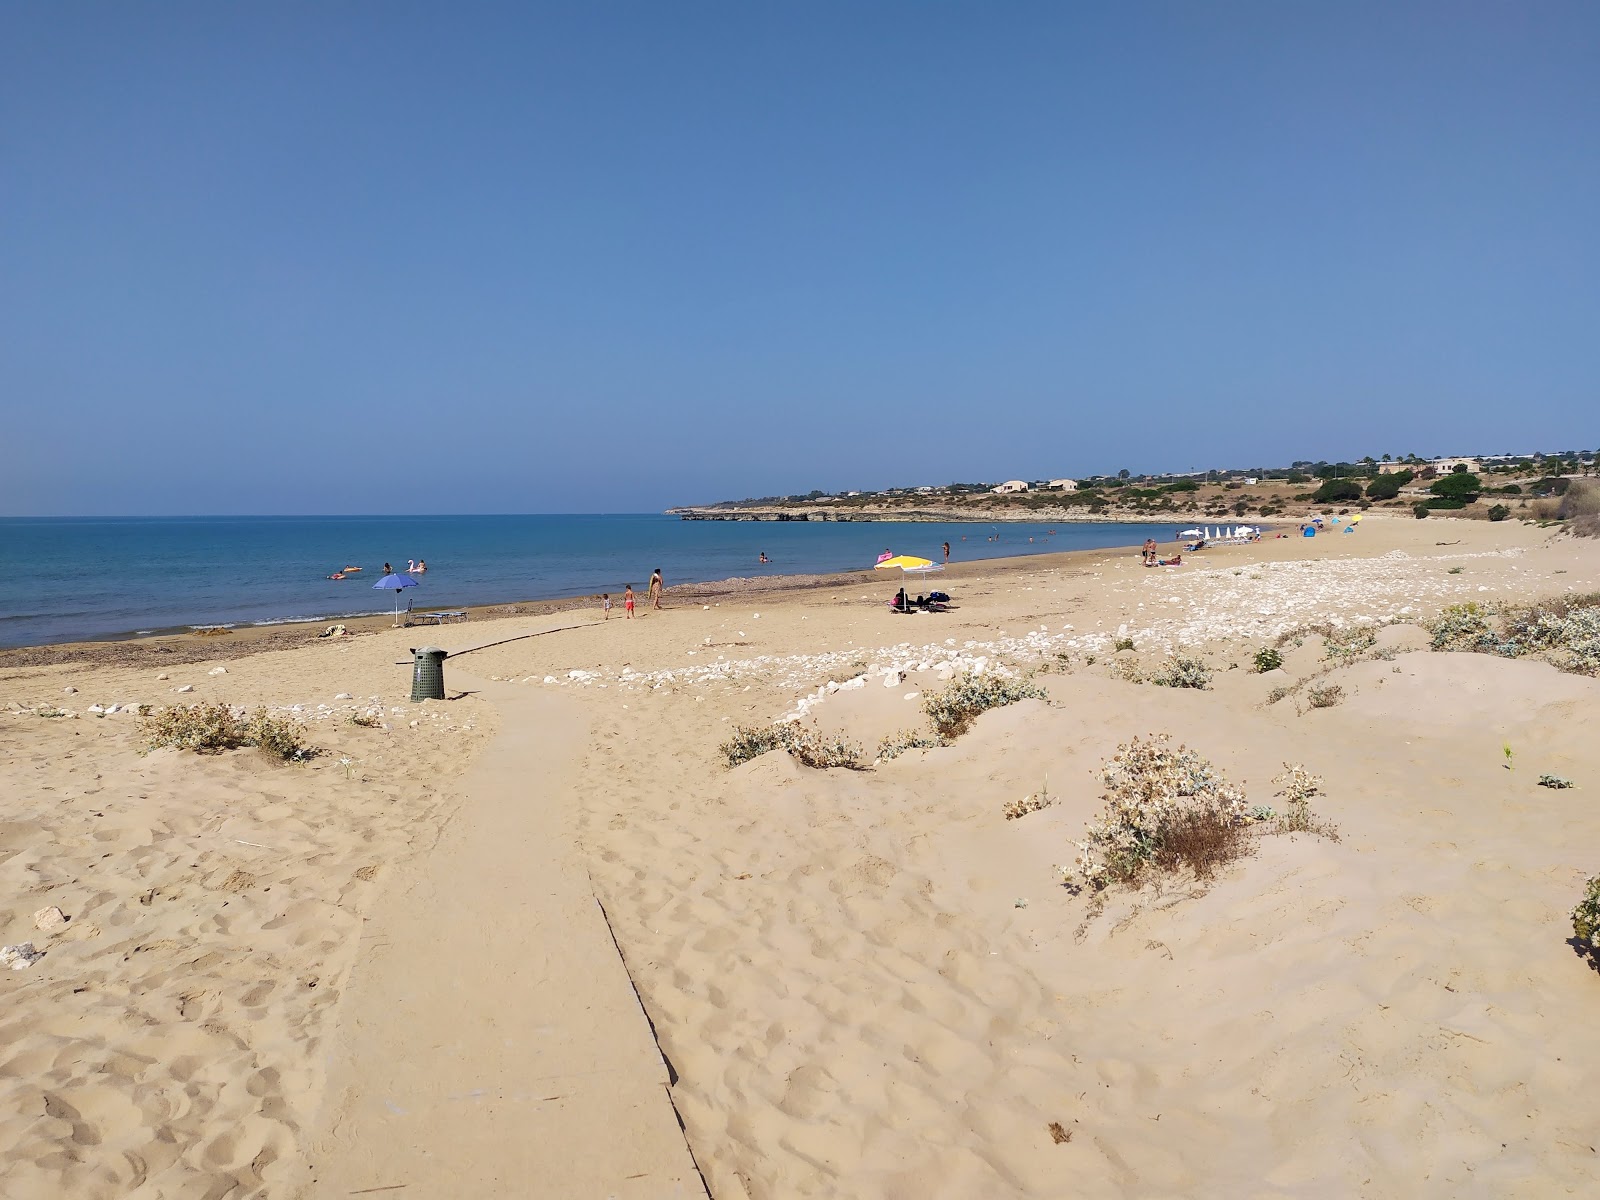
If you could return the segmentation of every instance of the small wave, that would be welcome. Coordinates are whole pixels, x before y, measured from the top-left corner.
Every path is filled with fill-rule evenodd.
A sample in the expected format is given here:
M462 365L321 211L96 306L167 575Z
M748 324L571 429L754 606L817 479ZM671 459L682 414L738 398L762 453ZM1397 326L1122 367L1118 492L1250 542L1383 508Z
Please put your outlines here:
M387 614L370 610L358 610L354 611L307 615L295 615L254 621L247 623L252 627L314 622L331 620L346 619Z

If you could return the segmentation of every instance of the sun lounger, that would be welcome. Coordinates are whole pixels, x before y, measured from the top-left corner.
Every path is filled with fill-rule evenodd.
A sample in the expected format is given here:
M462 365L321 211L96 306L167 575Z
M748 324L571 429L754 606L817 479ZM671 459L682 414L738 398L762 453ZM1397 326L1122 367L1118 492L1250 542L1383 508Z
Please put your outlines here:
M449 620L464 621L468 619L468 614L466 610L442 610L444 611L416 612L411 613L414 620L425 621L431 621L435 624L442 624Z

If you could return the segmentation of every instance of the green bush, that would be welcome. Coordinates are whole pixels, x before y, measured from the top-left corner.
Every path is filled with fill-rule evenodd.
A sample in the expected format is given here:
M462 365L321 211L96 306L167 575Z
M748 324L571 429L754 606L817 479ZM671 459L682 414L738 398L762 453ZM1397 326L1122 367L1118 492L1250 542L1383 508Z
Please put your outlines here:
M1499 522L1503 521L1509 517L1511 513L1510 508L1502 504L1497 504L1490 507L1487 513L1488 519L1492 522Z
M1281 653L1275 648L1265 647L1260 649L1255 653L1253 662L1256 673L1264 673L1282 668L1283 661Z
M1429 509L1427 503L1419 502L1413 505L1413 512L1416 519L1426 519L1429 515Z
M938 735L947 740L955 738L968 729L972 721L984 711L1032 698L1043 699L1048 695L1043 688L1024 680L1003 678L997 675L975 675L968 672L941 691L924 697L923 708Z

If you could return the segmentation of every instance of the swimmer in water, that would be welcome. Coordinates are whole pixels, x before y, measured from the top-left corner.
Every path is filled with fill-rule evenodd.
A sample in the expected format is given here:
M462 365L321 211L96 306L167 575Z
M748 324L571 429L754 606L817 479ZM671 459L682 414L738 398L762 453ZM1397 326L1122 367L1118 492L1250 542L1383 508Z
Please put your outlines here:
M343 580L347 576L342 572L338 572L325 577L330 580Z
M762 564L766 564L770 562L768 556L762 551L759 556L759 562Z

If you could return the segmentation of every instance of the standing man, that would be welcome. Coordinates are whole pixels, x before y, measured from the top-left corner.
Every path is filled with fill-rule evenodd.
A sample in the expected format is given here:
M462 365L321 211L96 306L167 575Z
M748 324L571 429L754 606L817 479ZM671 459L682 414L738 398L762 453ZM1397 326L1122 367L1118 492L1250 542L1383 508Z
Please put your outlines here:
M653 572L648 585L648 597L653 608L657 610L661 610L661 602L664 585L661 568L657 567Z
M943 544L943 555L944 563L947 565L950 559L951 546L949 542L945 541Z

